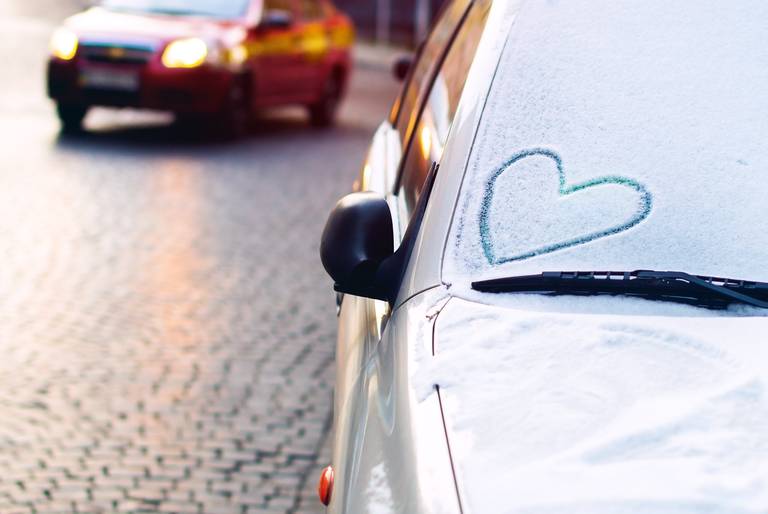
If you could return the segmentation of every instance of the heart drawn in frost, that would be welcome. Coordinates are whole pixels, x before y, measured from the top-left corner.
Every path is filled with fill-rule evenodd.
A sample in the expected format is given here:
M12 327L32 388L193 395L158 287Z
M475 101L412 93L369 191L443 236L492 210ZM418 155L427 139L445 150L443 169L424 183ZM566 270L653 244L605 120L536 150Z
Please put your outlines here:
M549 149L535 148L516 153L496 170L486 184L480 214L480 234L484 253L489 263L495 265L522 260L587 243L597 239L623 232L632 228L649 216L652 206L652 195L641 183L629 178L618 176L607 176L595 178L578 184L568 185L560 156ZM491 217L494 198L498 196L497 181L507 172L511 172L515 164L532 157L544 157L554 162L559 182L558 192L551 205L537 205L529 212L515 212L514 215L522 219L529 231L528 240L523 243L531 245L523 249L517 249L500 254L494 242L494 233L499 240L499 232L510 227L503 225L494 225ZM604 195L599 205L594 204L588 209L583 208L584 202L574 218L567 219L569 202L578 199L589 201L587 191L593 196ZM532 190L510 193L526 195L520 198L529 203L539 198L529 199L541 192L535 183ZM627 191L606 196L605 186L618 186L629 189L635 200L627 197ZM537 176L529 179L546 180L546 177ZM636 205L637 209L632 213L627 210ZM540 238L540 244L530 240ZM508 234L512 239L516 234ZM561 204L564 199L569 201Z

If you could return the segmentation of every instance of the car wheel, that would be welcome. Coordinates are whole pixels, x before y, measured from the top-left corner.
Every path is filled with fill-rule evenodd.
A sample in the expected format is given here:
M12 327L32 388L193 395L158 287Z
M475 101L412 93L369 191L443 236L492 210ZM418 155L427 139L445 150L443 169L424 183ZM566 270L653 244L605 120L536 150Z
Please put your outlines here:
M216 132L222 139L231 140L236 140L246 135L248 131L251 119L250 106L248 91L243 82L238 82L230 91L227 101L221 112L215 116L214 123Z
M62 126L62 131L68 133L74 133L82 131L83 127L83 121L88 111L88 107L84 105L63 103L59 102L56 107L58 116Z
M338 73L332 73L326 84L322 97L317 103L309 106L310 120L312 125L318 127L327 127L333 125L335 121L337 112L341 101L343 84L341 75Z

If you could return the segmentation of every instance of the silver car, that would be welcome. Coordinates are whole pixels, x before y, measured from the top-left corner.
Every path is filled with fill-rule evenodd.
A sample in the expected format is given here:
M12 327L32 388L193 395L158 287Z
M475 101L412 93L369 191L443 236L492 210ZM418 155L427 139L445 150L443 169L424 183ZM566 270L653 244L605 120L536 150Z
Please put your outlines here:
M667 0L456 0L448 4L409 70L402 95L375 136L354 193L343 198L331 213L322 240L322 261L340 295L333 462L321 479L321 495L333 514L435 513L618 514L752 514L768 512L768 100L768 3L761 0L674 2Z

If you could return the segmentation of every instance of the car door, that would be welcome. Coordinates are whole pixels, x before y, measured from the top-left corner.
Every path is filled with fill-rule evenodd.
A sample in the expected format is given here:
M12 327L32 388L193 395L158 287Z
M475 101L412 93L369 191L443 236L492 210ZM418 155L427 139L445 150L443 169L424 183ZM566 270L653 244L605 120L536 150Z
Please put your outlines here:
M300 31L299 44L301 53L303 94L312 99L316 96L316 92L321 91L322 81L325 77L324 68L331 45L330 36L326 28L325 12L324 5L318 0L299 0L301 16L299 24Z
M480 1L475 5L465 1L463 10L455 8L462 2L450 4L445 12L454 18L441 18L435 30L449 31L448 38L443 31L440 38L432 36L422 50L390 120L382 125L377 132L357 184L357 189L380 192L387 198L393 218L395 242L400 240L413 212L413 198L418 199L429 169L433 162L438 162L459 101L469 67L473 60L490 6L490 1ZM371 375L364 372L369 363L375 362L378 343L386 329L386 323L391 313L389 305L385 302L348 295L343 298L340 310L337 352L337 378L335 404L334 462L342 492L355 474L354 462L360 462L360 429L364 419L374 415L366 411L367 381ZM428 149L422 138L421 133L428 134ZM450 31L442 23L455 22ZM345 498L338 505L350 504ZM410 137L401 139L405 130ZM436 62L423 63L425 58ZM431 45L441 44L439 49Z
M262 23L249 32L247 47L253 72L254 99L257 105L270 105L293 101L301 94L301 82L304 64L301 48L301 28L298 0L264 0L261 17ZM290 23L285 25L270 24L265 21L275 12L284 13L290 16Z
M423 107L416 101L430 85L436 65L433 61L440 61L460 24L470 4L470 0L458 0L447 5L438 21L434 31L420 51L393 111L393 117L380 126L374 137L365 162L355 185L356 190L378 192L387 198L392 212L395 241L400 241L400 220L396 217L397 203L393 188L401 162L403 130L398 128L397 119L402 112L402 118L410 118ZM340 298L338 343L336 355L337 367L337 380L335 392L336 434L343 439L345 423L339 416L344 410L344 406L355 392L355 385L361 370L381 336L381 330L389 314L389 307L386 302L348 295Z

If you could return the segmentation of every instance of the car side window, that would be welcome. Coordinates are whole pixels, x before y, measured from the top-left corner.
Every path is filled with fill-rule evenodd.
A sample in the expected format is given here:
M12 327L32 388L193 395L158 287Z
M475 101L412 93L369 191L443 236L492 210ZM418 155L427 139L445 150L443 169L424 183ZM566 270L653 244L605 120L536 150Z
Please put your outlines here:
M400 218L404 224L410 219L418 200L432 163L439 162L457 111L458 104L485 25L490 7L490 2L474 6L466 18L433 82L426 101L420 114L413 135L406 149L397 190Z
M398 131L403 145L410 137L419 109L423 102L435 71L439 65L447 47L454 36L470 4L470 0L457 0L447 4L435 24L428 37L421 47L400 97L396 102L393 108L391 118L394 126Z
M323 7L319 0L301 0L301 8L303 19L308 21L312 21L320 19L324 17L324 12Z
M295 0L264 0L264 11L275 10L286 11L296 15L296 7Z

